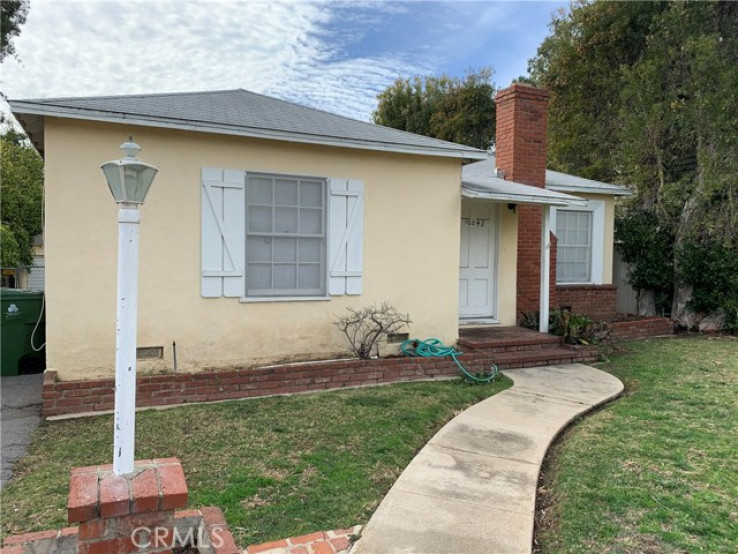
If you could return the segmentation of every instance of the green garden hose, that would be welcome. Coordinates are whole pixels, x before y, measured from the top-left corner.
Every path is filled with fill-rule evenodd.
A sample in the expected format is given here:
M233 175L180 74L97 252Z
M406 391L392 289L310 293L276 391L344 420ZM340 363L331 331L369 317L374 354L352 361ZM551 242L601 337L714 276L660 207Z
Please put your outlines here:
M461 363L457 357L463 353L457 350L452 347L444 345L443 342L435 338L430 338L424 341L419 339L409 339L404 341L401 346L401 350L405 356L410 356L440 358L450 356L467 379L476 383L489 383L496 379L499 372L498 368L494 363L491 367L492 372L488 375L481 376L470 373Z

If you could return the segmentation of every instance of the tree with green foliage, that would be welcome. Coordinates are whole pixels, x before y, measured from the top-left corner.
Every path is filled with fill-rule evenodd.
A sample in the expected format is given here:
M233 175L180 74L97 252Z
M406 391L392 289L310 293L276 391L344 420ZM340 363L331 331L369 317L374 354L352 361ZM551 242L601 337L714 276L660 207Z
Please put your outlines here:
M4 114L0 114L0 128L5 128L2 132L2 137L5 141L19 146L28 145L28 138L25 133L17 130L13 127L13 123Z
M15 49L12 40L20 34L20 28L26 21L27 15L30 7L29 0L2 0L0 3L0 60L1 62L7 55L15 55Z
M591 2L579 0L557 13L551 22L551 34L540 44L536 57L529 61L529 72L534 83L550 92L548 144L549 166L553 169L568 171L580 176L614 182L617 176L617 167L611 153L618 140L620 97L623 82L618 69L631 66L641 56L654 15L664 10L666 2Z
M554 17L549 35L528 67L536 85L551 90L549 148L551 167L592 178L631 185L636 194L619 209L618 237L623 243L624 259L632 265L631 283L646 294L672 289L671 316L686 327L698 326L700 317L710 311L724 315L727 328L738 318L738 270L729 260L738 258L738 100L738 3L723 1L699 2L629 2L577 1ZM714 274L707 278L697 278L696 266ZM702 301L705 297L722 298L717 304Z
M4 134L0 139L0 196L2 200L0 207L0 247L2 267L28 267L32 261L32 247L33 237L42 232L43 188L43 161L37 152L25 142L13 140L15 135L8 138Z
M378 95L378 106L372 116L376 124L487 150L494 140L495 128L495 88L491 80L493 72L491 68L484 68L478 71L469 71L463 79L446 75L406 78L399 78L389 87Z

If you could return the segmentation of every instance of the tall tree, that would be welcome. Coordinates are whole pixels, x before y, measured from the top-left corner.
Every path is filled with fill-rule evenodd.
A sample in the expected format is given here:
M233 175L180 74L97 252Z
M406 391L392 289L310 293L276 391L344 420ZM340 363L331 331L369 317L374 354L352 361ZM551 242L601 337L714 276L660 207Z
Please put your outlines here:
M636 63L645 48L649 29L655 16L666 8L667 2L592 2L577 0L554 16L551 25L551 33L542 43L535 58L529 61L529 72L534 84L550 91L549 126L549 164L553 169L566 170L585 177L614 181L618 169L610 153L617 142L618 114L620 107L621 77L618 70Z
M419 134L487 150L494 139L495 129L495 118L494 85L491 80L493 72L491 68L484 68L478 71L469 71L463 79L446 75L406 78L399 78L389 87L378 95L378 106L373 115L374 123Z
M722 1L698 2L596 2L578 1L554 17L549 35L528 67L535 82L551 91L549 150L550 162L553 167L594 178L633 185L636 194L620 211L619 238L626 243L623 251L633 265L632 281L645 291L666 290L662 272L653 272L654 256L667 256L673 297L669 303L673 317L689 328L695 323L695 312L720 312L738 328L738 269L730 261L738 257L738 138L738 3ZM644 223L651 222L652 232L668 237L668 248L659 240L645 240Z
M0 250L2 254L2 267L30 266L32 260L31 246L34 236L42 231L43 188L43 161L37 152L26 143L15 141L2 136L0 140L0 195L2 199L0 206Z
M20 27L25 23L30 5L28 0L2 0L0 3L0 60L1 62L7 55L15 55L15 49L12 40L20 34Z

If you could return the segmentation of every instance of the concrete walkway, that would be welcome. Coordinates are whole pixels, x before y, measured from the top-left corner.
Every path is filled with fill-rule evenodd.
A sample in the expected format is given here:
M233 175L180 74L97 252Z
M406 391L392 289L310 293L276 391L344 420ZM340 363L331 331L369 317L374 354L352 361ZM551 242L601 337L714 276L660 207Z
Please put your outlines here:
M461 413L440 430L408 465L369 521L350 554L528 554L532 548L537 481L542 461L551 442L566 425L578 416L619 395L623 389L622 383L613 376L582 364L572 364L508 370L504 373L515 382L512 388L481 402Z
M11 478L13 464L25 454L30 443L31 434L41 421L40 415L42 399L42 392L43 374L12 376L2 377L0 384L1 407L0 416L0 440L2 448L1 458L2 466L0 488Z

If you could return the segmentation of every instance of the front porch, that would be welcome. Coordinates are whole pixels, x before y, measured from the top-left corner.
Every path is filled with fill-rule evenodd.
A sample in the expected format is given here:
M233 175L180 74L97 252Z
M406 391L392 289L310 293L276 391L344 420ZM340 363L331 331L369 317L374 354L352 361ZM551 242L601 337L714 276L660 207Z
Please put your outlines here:
M573 346L562 343L560 337L520 327L467 327L461 326L459 330L458 348L467 354L477 354L492 358L493 362L502 370L515 368L574 363L585 363L597 361L599 357L599 348L592 346Z
M462 175L462 206L459 295L459 314L461 319L489 321L508 326L516 324L519 313L540 310L540 332L548 332L549 310L556 301L555 244L552 248L551 217L552 209L586 205L586 201L578 197L546 189L542 181L538 187L507 180L500 176L495 165L495 157L488 160L465 166Z

